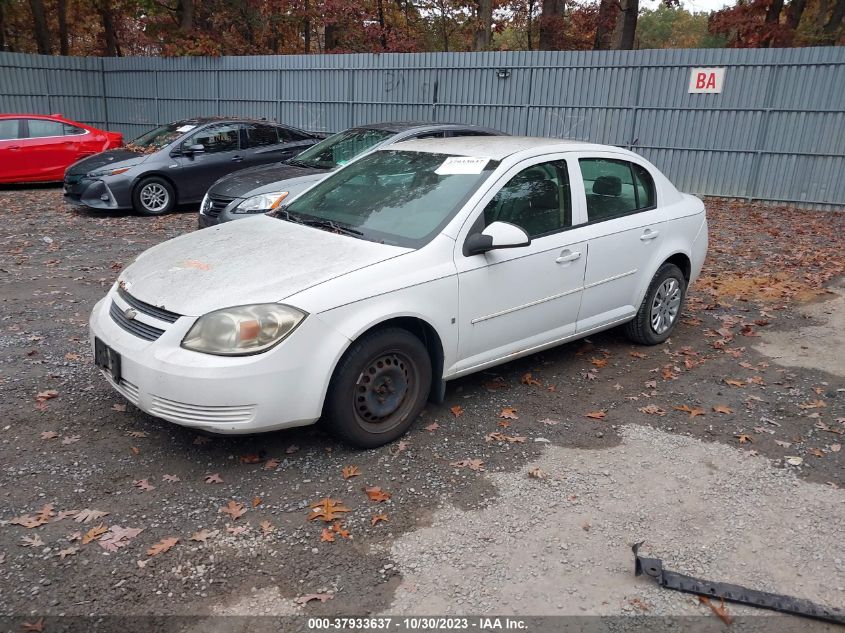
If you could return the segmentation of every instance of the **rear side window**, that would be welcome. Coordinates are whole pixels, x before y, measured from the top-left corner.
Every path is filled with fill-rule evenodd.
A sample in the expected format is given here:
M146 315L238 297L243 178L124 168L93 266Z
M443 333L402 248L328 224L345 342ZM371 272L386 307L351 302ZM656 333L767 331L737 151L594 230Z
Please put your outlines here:
M86 134L86 130L82 128L68 124L64 124L63 127L64 135L69 136Z
M64 136L64 127L62 123L54 121L37 119L28 119L28 138L35 138L59 136Z
M578 159L584 183L587 203L588 221L593 222L629 214L655 206L654 182L648 172L642 167L626 161L600 158L593 159Z
M248 148L274 145L279 143L279 138L276 127L270 125L258 124L248 124L244 126L246 131L247 146Z
M293 142L311 140L313 137L307 135L292 129L281 127L277 127L278 131L279 137L282 142Z
M18 139L19 120L17 119L5 119L0 121L0 140Z
M239 149L239 126L236 124L226 124L222 125L215 125L207 127L189 137L183 144L183 146L188 146L200 144L204 146L205 153L217 153L229 151L234 151Z

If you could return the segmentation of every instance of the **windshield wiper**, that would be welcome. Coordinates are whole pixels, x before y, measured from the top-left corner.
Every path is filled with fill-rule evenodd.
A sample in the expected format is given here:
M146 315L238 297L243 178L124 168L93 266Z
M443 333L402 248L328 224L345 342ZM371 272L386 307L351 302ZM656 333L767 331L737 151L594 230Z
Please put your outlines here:
M313 169L317 168L313 164L293 158L286 161L286 164L306 168Z
M339 224L331 220L323 219L306 219L300 218L298 221L305 225L313 227L332 231L332 232L350 235L361 236L364 233L347 225Z
M282 207L271 213L269 215L276 218L285 220L293 223L304 224L302 218L298 216L292 215L286 208Z

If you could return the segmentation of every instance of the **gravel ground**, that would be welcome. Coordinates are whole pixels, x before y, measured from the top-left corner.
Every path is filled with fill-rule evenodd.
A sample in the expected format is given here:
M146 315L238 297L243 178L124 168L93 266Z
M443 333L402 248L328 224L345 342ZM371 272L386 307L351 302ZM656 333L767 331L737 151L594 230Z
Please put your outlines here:
M845 409L844 353L836 349L837 311L823 309L845 267L845 216L709 201L712 249L704 274L692 290L681 326L668 344L654 348L633 347L615 330L450 383L443 406L430 406L403 442L365 452L347 450L315 427L249 437L209 438L152 418L122 401L93 369L86 328L88 313L122 268L147 247L195 228L195 216L188 212L159 218L82 213L63 208L59 189L0 189L6 229L0 240L0 393L0 613L19 623L56 615L169 614L297 614L318 615L419 612L419 605L441 605L444 610L634 614L626 596L649 602L643 613L701 613L687 601L633 578L629 542L642 538L671 569L842 603L843 437ZM341 519L350 539L333 531L334 543L320 539L326 524L308 520L308 505L330 495L351 508ZM454 558L450 569L461 570L472 559L475 589L463 578L437 585L426 574L447 543ZM823 333L801 339L820 362L790 362L786 349L810 326ZM369 501L364 486L380 486L392 495L386 502ZM220 511L231 501L244 505L244 515L235 520ZM567 599L542 601L544 579ZM552 476L535 481L524 474L535 463ZM297 605L295 597L327 593L329 599ZM168 537L179 542L152 556L147 551ZM466 460L482 460L484 472L451 465ZM133 530L108 552L117 527ZM341 468L356 464L362 475L344 480ZM538 588L530 596L516 580L528 578ZM108 513L82 523L82 509ZM647 502L659 506L653 517L643 513ZM205 543L190 537L207 529ZM206 483L216 473L223 483Z

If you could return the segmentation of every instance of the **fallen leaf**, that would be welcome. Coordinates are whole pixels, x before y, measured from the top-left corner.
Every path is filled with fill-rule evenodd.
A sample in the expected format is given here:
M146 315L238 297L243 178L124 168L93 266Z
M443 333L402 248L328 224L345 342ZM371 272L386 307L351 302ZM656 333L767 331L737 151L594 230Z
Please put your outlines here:
M259 506L263 502L262 498L255 496L252 500L251 504L253 508L255 508Z
M301 605L304 605L311 601L315 600L319 600L321 602L325 602L333 598L333 594L328 594L322 593L320 594L309 594L298 597L294 599L294 602Z
M716 412L722 414L729 414L733 413L733 410L728 407L729 406L723 405L717 405L712 408L714 412Z
M365 492L370 500L376 502L383 502L388 500L391 498L391 494L387 491L383 491L380 487L376 486L365 487Z
M108 530L105 525L101 524L91 528L86 532L82 535L81 543L84 545L96 540L102 537Z
M489 391L494 392L503 389L507 389L509 386L503 377L499 376L488 382L483 385Z
M28 515L23 515L9 520L10 525L19 525L28 529L31 529L39 527L47 522L47 519L42 519L36 516Z
M341 501L326 497L310 505L310 511L309 520L314 520L319 519L327 522L331 522L337 519L341 513L351 512Z
M608 359L594 358L590 360L591 365L592 364L597 368L604 368L608 363Z
M265 470L275 470L279 467L280 463L281 463L279 459L275 458L270 458L265 462L264 467Z
M298 452L300 449L300 447L296 445L291 445L285 450L286 454L292 454Z
M259 454L246 454L248 455L243 455L239 457L239 462L243 464L255 464L259 463L264 460L262 458Z
M547 473L538 467L533 467L528 472L528 476L531 478L540 479L544 479L548 477Z
M219 534L219 530L213 530L203 529L198 531L191 535L190 540L198 542L206 543L209 538L215 537Z
M179 537L169 537L161 540L150 547L147 551L148 556L153 557L166 552L179 542Z
M139 455L141 451L140 452L140 448L135 446L131 446L130 449L133 455Z
M44 629L44 618L42 617L34 622L28 622L24 621L21 625L22 633L43 633Z
M431 433L441 427L440 426L437 422L433 422L423 428Z
M60 557L60 560L64 560L66 557L75 555L80 549L74 546L68 547L70 548L60 550L57 555Z
M746 381L731 379L725 379L724 381L727 385L735 387L744 387L746 383L744 382Z
M22 537L21 541L21 545L25 547L39 547L44 545L44 543L38 534L33 535L35 536L26 536Z
M97 510L83 509L77 513L74 519L77 523L87 523L91 521L100 519L108 515L110 513Z
M796 456L786 456L785 459L786 463L795 466L799 466L803 464L803 458Z
M271 533L275 531L275 528L269 520L263 520L259 525L263 535L266 536L270 535Z
M516 409L511 407L504 407L500 413L500 417L506 419L514 419L512 420L518 419L518 415L516 413Z
M371 526L374 526L380 522L385 522L389 521L388 514L373 514L371 518Z
M328 528L323 528L321 534L320 542L335 542L335 536L333 532Z
M213 474L206 475L205 479L205 483L210 484L220 484L224 483L224 482L217 472Z
M814 400L804 403L798 404L797 406L802 409L824 408L828 405L822 400Z
M36 396L36 400L40 402L45 402L58 396L58 391L54 390L44 390L46 391L39 392Z
M493 441L513 443L524 443L527 437L523 436L509 436L504 434L500 432L494 432L485 436L485 441L489 442Z
M78 435L74 435L72 436L66 436L62 439L61 444L64 445L70 445L70 444L78 442L81 438L82 437Z
M42 440L54 439L60 436L59 435L59 434L53 431L44 431L46 432L41 432L40 436Z
M335 521L332 525L330 529L336 534L341 537L345 539L351 538L350 532L343 527L340 521Z
M739 439L739 444L752 443L753 443L753 437L749 435L745 434L737 434L733 436Z
M530 372L524 374L521 379L522 384L525 384L531 386L541 386L541 384L538 380L534 379Z
M352 465L343 467L342 472L342 476L345 480L354 477L362 475L357 465Z
M219 508L219 512L229 515L233 520L237 520L238 518L242 516L246 513L246 509L244 505L233 500L230 500L225 508Z
M630 351L630 356L635 358L642 359L646 358L648 356L647 355L641 352L634 351Z
M127 408L127 404L113 404L111 408L111 410L115 411L116 412L126 412Z
M116 525L110 527L108 531L98 540L98 544L107 551L111 552L115 552L119 549L129 544L129 542L140 534L144 530L141 528L125 528Z
M206 445L212 441L210 437L202 435L199 435L194 438L193 443L195 445Z
M234 535L241 535L249 531L249 524L238 526L227 526L227 533Z
M148 433L144 431L132 430L127 433L127 435L133 438L140 439L142 439L148 437Z
M465 459L459 461L451 462L450 466L458 468L462 468L465 467L475 471L483 471L484 469L483 464L485 463L479 459Z
M585 521L581 526L584 531L589 531L591 528L591 524L587 521Z
M837 453L841 451L842 446L838 443L835 443L830 445L830 451L834 453Z
M817 448L809 448L807 452L812 455L813 455L818 458L824 457L824 452Z
M560 422L556 420L548 419L548 418L540 421L541 424L548 425L550 426L559 424Z
M455 405L450 408L451 413L456 417L456 418L461 416L464 412L464 409L459 405Z
M722 620L724 624L730 626L733 622L733 617L729 615L725 607L724 600L722 600L720 605L718 606L711 602L707 596L698 596L699 602L709 607L713 612L716 615Z
M606 412L601 410L595 411L585 414L585 417L593 419L597 419L601 420L606 418Z
M667 411L658 406L653 404L638 408L640 412L652 415L665 416Z
M142 479L133 481L133 486L141 490L146 492L154 490L155 486L151 485L147 479Z
M182 480L176 475L165 474L162 478L164 482L174 483L179 482Z
M789 448L792 444L790 442L781 440L774 440L776 444L780 446L785 448Z
M676 410L688 413L690 418L692 418L705 415L705 409L698 407L692 407L692 408L686 405L672 407Z

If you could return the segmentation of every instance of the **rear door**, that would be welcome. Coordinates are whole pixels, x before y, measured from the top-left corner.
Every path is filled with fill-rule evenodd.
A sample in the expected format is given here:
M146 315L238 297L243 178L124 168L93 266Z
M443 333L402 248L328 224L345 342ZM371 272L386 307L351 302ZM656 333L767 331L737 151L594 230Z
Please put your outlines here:
M1 119L0 124L0 182L10 183L22 180L29 176L29 166L26 152L21 141L21 119Z
M214 181L227 174L245 167L245 154L240 145L241 132L239 123L219 123L206 126L192 133L180 146L176 159L181 168L170 173L177 178L178 198L180 202L187 203L199 201ZM202 144L203 152L190 153L189 147Z
M278 162L292 157L300 151L297 146L286 141L284 137L280 135L281 129L275 125L260 123L244 123L241 128L241 145L244 159L243 166L249 167Z
M31 119L23 119L25 137L22 142L29 166L28 170L34 179L41 181L58 181L63 179L65 169L76 160L80 149L79 139L72 136L65 136L65 126L62 122L45 119Z

